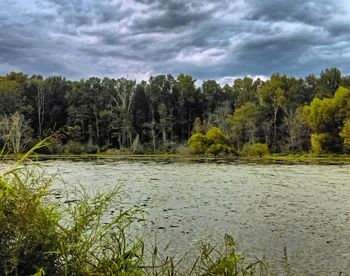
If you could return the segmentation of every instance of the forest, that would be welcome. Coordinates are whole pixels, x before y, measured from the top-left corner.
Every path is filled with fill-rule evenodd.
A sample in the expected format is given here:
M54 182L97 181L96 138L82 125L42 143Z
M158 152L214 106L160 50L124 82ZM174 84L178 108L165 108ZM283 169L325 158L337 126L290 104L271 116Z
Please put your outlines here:
M0 77L0 132L1 146L14 153L24 152L42 139L49 137L50 147L41 151L54 154L69 153L77 154L82 153L113 152L142 153L188 152L194 154L249 154L310 152L319 154L328 153L347 153L350 148L350 76L344 75L336 68L329 68L322 71L319 76L311 74L303 79L276 73L266 80L256 79L249 77L235 79L232 85L220 85L216 80L208 80L197 86L196 81L192 76L181 74L176 78L171 75L159 75L150 77L148 81L137 82L129 79L99 78L95 77L74 81L58 76L46 77L13 72Z

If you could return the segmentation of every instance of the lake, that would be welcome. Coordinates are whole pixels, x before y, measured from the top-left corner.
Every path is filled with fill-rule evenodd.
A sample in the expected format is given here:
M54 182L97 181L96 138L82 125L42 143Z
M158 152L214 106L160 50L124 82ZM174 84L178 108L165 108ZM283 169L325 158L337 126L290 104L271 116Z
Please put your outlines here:
M312 275L337 275L342 271L346 276L350 269L350 166L300 165L270 165L174 162L166 161L118 161L96 160L92 161L46 161L41 164L50 173L58 172L55 187L64 190L63 181L70 186L81 185L96 191L108 191L117 185L121 185L125 195L123 207L141 206L146 212L147 226L141 229L150 240L157 239L161 246L165 246L170 241L170 252L182 253L196 249L200 241L209 241L214 244L222 242L225 233L232 234L238 243L239 250L249 258L266 256L273 271L277 271L282 265L283 250L286 245L293 269L297 273Z

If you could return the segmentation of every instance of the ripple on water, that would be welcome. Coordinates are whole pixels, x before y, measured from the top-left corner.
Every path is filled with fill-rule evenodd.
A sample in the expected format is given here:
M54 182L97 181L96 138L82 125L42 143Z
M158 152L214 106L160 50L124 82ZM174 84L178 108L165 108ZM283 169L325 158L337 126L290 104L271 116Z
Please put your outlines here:
M233 234L238 242L241 250L251 257L266 255L272 262L271 267L276 268L281 266L280 260L283 255L283 247L287 246L289 256L297 272L309 275L335 275L341 271L346 272L350 271L350 199L349 166L267 165L251 165L196 163L167 163L135 161L87 162L51 161L44 163L46 169L53 173L58 170L66 183L91 187L95 190L108 191L120 183L127 195L123 207L143 206L147 213L148 224L145 231L153 241L155 231L157 240L165 244L171 239L170 251L185 252L197 246L199 241L206 240L219 243L225 233ZM58 177L56 187L63 190L64 186Z

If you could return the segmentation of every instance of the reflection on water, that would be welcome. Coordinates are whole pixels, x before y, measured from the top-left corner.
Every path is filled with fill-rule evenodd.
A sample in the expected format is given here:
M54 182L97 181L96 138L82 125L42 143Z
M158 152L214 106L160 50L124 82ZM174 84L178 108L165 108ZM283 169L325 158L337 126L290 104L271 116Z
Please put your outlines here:
M200 163L172 163L132 161L96 161L82 162L60 161L46 161L43 166L50 172L59 171L60 177L57 181L57 188L64 181L70 185L83 185L98 191L106 191L121 183L126 194L124 206L141 206L146 210L148 223L145 229L146 235L154 239L155 234L160 244L172 240L170 250L178 252L186 252L198 246L199 241L204 240L215 243L221 241L225 233L233 234L238 242L240 250L250 257L265 256L270 260L271 268L278 268L281 264L284 246L287 246L289 255L295 271L310 275L338 275L339 271L350 272L350 185L349 176L350 166L284 165L251 165Z

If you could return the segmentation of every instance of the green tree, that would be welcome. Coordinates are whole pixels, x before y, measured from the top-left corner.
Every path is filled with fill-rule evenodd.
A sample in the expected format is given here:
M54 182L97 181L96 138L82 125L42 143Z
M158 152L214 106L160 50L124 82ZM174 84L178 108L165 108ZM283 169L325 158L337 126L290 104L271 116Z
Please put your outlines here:
M311 136L311 140L312 152L318 154L329 153L340 150L341 148L341 140L340 140L338 135L336 135L333 133L323 132L325 133L313 133Z
M173 121L170 112L168 112L166 105L163 103L161 103L158 108L159 118L159 128L162 134L162 140L164 149L165 148L167 144L167 140L168 132L171 131Z
M323 71L321 71L320 75L319 84L317 88L317 90L316 97L321 98L328 97L332 97L340 85L341 81L341 73L339 69L335 68L328 68Z
M204 96L206 104L206 108L205 109L207 114L213 113L216 109L219 103L220 104L224 99L224 93L219 83L218 83L214 80L207 80L209 81L204 81L202 85L202 92Z
M133 128L132 121L133 123L132 112L133 111L132 107L134 103L134 98L136 85L135 81L124 79L120 79L116 81L114 93L111 96L112 101L111 106L113 110L113 115L112 128L115 136L118 140L119 147L122 148L130 147L133 142Z
M249 77L244 77L243 79L239 78L234 81L233 90L234 90L235 102L235 108L239 108L240 107L244 104L249 102L254 103L258 103L257 92L258 88L262 85L262 81L258 78L259 79L255 80Z
M253 144L255 140L255 136L257 129L257 125L256 127L258 111L256 105L248 101L239 108L235 110L234 114L229 116L227 120L228 120L231 126L230 137L234 142L235 145L238 150L241 149L241 146L248 141Z
M19 83L14 80L11 80L6 77L0 77L0 114L4 115L5 114L9 115L14 113L21 108L22 98L21 88Z
M338 151L341 149L341 145L339 131L343 125L344 120L350 115L350 90L340 86L335 93L334 97L321 99L315 98L310 105L303 107L303 118L314 134L315 134L311 140L313 148L321 148L316 152L320 153L325 152Z
M200 117L200 111L201 111L199 103L201 97L200 90L196 89L195 84L196 80L192 77L188 75L180 74L174 87L178 104L177 103L175 120L176 122L175 127L179 128L178 132L180 136L181 140L185 140L189 138L191 134L192 124L196 117Z
M350 150L350 117L345 120L342 128L340 132L340 135L343 140L343 144L345 152Z
M272 151L278 151L277 144L277 139L278 117L278 113L286 103L285 89L284 91L283 87L283 83L282 78L276 74L271 76L271 79L263 84L258 91L258 95L260 104L262 108L266 111L266 114L271 114L273 125Z
M149 97L145 93L146 82L142 83L137 85L136 88L134 98L134 103L132 107L132 111L133 125L136 133L139 135L141 143L147 143L149 140L149 135L147 126L151 120L151 114L152 116Z

